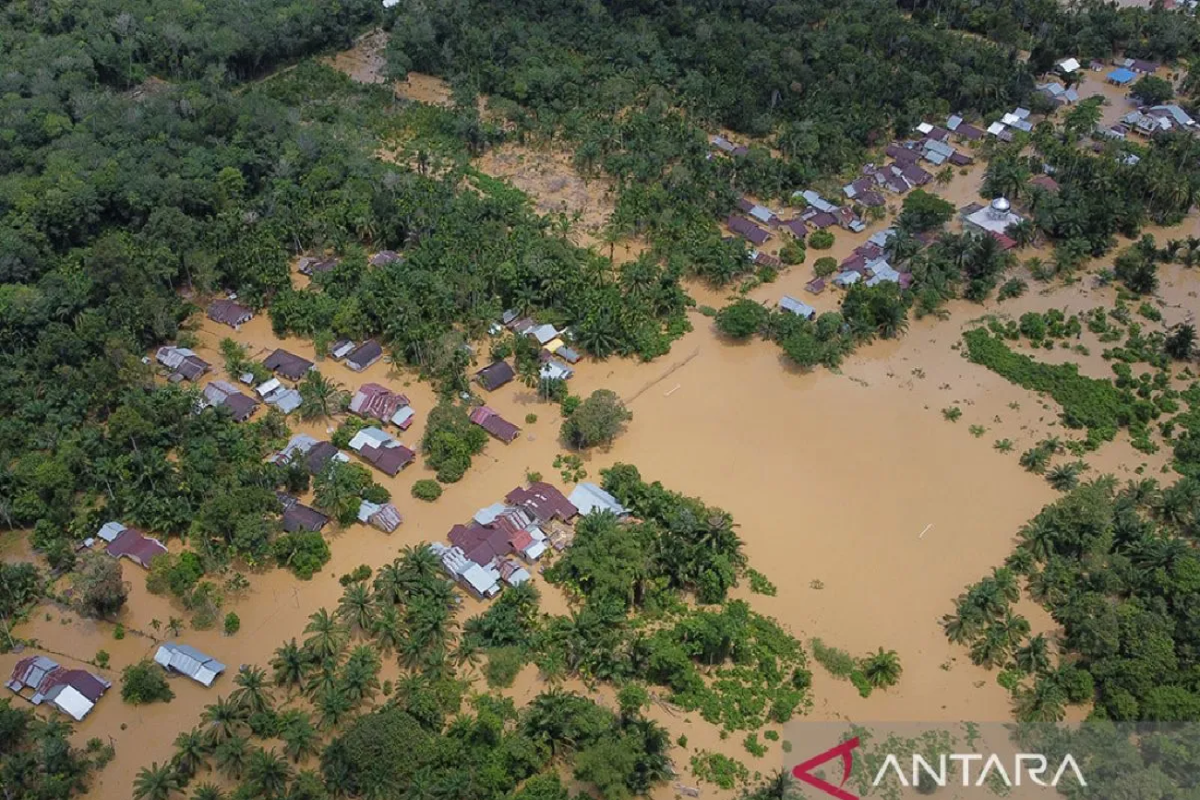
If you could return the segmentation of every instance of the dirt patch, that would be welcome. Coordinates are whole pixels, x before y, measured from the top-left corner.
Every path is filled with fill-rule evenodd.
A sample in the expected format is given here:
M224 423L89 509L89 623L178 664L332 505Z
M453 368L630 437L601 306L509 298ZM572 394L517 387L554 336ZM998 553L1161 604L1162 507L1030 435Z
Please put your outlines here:
M491 175L506 179L533 198L538 212L542 214L565 214L572 220L572 229L581 245L599 244L601 233L615 207L615 193L611 180L602 178L586 180L575 171L570 152L551 148L537 149L515 144L506 144L487 153L477 161L478 168Z
M353 47L348 50L340 52L324 61L335 69L346 74L357 82L369 84L381 84L388 80L383 74L386 67L386 59L384 53L388 40L388 35L383 30L374 30L358 38Z

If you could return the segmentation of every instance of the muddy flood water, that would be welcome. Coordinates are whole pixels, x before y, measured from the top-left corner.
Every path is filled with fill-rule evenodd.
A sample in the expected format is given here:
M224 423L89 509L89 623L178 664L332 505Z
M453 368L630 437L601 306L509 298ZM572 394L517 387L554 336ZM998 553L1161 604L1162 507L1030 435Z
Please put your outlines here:
M1051 290L1031 281L1023 298L982 306L958 301L947 319L912 321L906 337L867 346L850 358L839 372L797 372L771 342L732 344L717 336L710 318L692 313L693 330L654 363L583 360L571 382L572 393L586 395L598 387L617 391L634 415L627 432L607 450L585 456L589 481L616 461L637 464L645 478L727 509L737 522L750 564L778 586L777 597L736 592L805 641L815 637L860 656L880 647L897 650L905 671L898 685L863 700L849 682L836 680L814 663L812 720L1005 720L1012 717L1007 693L993 673L974 666L937 624L961 589L985 574L1011 551L1017 528L1057 495L1041 477L1025 472L1016 455L1046 435L1063 435L1056 405L967 362L956 348L962 330L987 312L1013 316L1054 307L1083 311L1101 304L1112 307L1115 290L1095 287L1090 277ZM391 536L359 524L329 533L333 557L327 567L310 581L273 569L249 574L251 587L223 609L241 617L241 631L227 638L220 630L185 630L179 638L230 666L210 690L179 676L170 680L177 697L167 705L133 706L122 703L117 685L121 669L153 653L156 639L168 639L151 622L188 616L166 598L148 594L143 569L123 561L125 578L132 588L121 622L127 631L116 641L112 625L79 618L73 611L43 603L16 632L67 665L110 653L110 668L98 669L115 687L75 731L81 744L92 736L116 745L116 759L96 777L90 796L104 800L125 800L139 768L171 757L175 735L194 726L204 706L230 692L239 664L266 664L280 643L301 635L308 616L319 607L335 607L343 589L336 578L362 563L374 568L391 561L403 545L443 539L451 526L501 498L532 470L569 491L551 464L564 451L557 441L558 409L515 382L486 397L487 403L523 428L519 439L508 445L492 441L461 482L431 505L411 499L411 485L432 475L421 460L392 479L372 472L390 490L406 521ZM689 747L673 749L680 784L695 785L688 763L695 750L720 751L765 774L784 763L779 741L761 759L748 754L736 734L724 740L700 718L656 703L650 713L671 731L672 741L685 732ZM311 343L299 339L278 339L263 313L236 332L204 319L198 329L200 354L215 366L211 378L224 378L218 342L227 335L249 346L254 358L278 347L315 359ZM381 361L362 374L318 359L318 368L352 391L367 380L405 391L417 413L417 423L399 438L412 448L435 401L429 386ZM836 308L841 295L832 289L817 298L803 293L817 255L831 254L839 260L887 222L873 223L864 234L839 233L829 253L809 252L809 263L785 271L749 296L772 306L784 294L802 297L822 311ZM1124 481L1141 464L1154 476L1166 461L1167 453L1145 456L1130 447L1124 434L1086 458L1095 473L1112 472ZM1161 304L1166 323L1178 322L1197 306L1200 271L1162 268ZM959 176L949 186L933 188L959 205L977 198L981 167ZM526 668L506 693L522 703L547 687L533 667ZM1044 358L1082 361L1085 373L1109 376L1098 346L1088 359L1055 351ZM0 556L12 560L31 557L17 534L0 539ZM694 284L688 288L698 303L720 307L729 294ZM567 601L538 577L546 612L563 614ZM1025 601L1020 608L1037 631L1054 625L1042 610ZM1200 233L1195 219L1174 230L1154 232L1162 239ZM326 439L332 423L292 424L292 428ZM1014 453L1001 454L992 447L1002 437L1014 441ZM958 405L964 416L947 422L940 411ZM5 675L20 656L0 656ZM703 797L731 794L702 784ZM655 793L663 799L677 794L670 783ZM464 617L483 605L464 601ZM982 436L971 436L971 424L987 428ZM381 678L396 677L393 659Z

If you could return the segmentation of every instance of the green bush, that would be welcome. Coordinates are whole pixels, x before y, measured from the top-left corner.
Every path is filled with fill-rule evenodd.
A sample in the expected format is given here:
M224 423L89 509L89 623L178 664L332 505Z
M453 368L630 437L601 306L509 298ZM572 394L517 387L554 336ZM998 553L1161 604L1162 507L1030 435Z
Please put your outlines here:
M526 661L519 647L501 647L488 650L488 661L484 668L484 674L489 686L493 688L505 688L510 687Z
M808 242L809 247L819 250L826 250L832 247L835 241L835 236L831 231L827 230L814 231L809 237Z
M422 479L415 482L412 487L411 493L414 498L428 502L436 501L442 494L443 490L440 484L436 480L428 479Z
M226 614L224 621L224 632L226 636L231 636L237 633L240 629L240 619L238 615L232 611Z
M763 328L769 316L768 310L758 303L752 300L743 298L735 301L718 312L715 319L717 328L725 335L738 340L745 339L758 332Z
M167 702L174 698L174 693L167 681L163 669L148 658L123 669L121 694L124 701L134 705L158 702Z
M814 261L814 274L820 278L825 278L834 273L838 267L838 263L836 259L830 256L823 256Z
M794 239L785 244L780 251L780 259L784 264L791 265L796 265L801 264L805 261L806 255L806 249L803 241Z

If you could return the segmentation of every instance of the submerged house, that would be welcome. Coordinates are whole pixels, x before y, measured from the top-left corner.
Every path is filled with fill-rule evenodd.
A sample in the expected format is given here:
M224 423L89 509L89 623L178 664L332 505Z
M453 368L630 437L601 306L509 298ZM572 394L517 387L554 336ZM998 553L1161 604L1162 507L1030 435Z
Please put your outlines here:
M233 327L235 330L253 318L253 312L248 308L239 304L235 301L230 299L219 299L210 304L207 310L207 316L214 321Z
M205 402L209 405L215 407L222 407L228 409L236 422L243 422L249 419L257 410L259 402L253 398L243 394L234 386L225 381L217 380L206 385L202 391Z
M191 349L172 346L164 346L157 349L155 358L157 362L172 371L169 377L170 382L176 383L185 380L194 382L210 369L210 364L199 357Z
M816 315L816 310L811 306L791 296L785 295L779 302L779 306L781 310L788 312L809 320L813 319Z
M518 437L520 429L512 423L502 418L498 413L486 406L481 406L473 409L469 415L470 421L480 426L494 437L506 443L510 443Z
M282 349L276 349L264 359L263 364L266 368L276 374L293 381L299 381L311 370L315 367L313 362Z
M210 687L217 677L226 670L226 666L215 659L189 646L172 642L165 642L155 651L154 660L166 670L184 675L206 687Z
M349 447L378 469L390 476L394 476L415 459L415 453L385 432L377 427L369 427L361 430L350 440Z
M509 492L505 498L508 504L526 511L541 525L554 520L566 522L578 515L579 510L562 492L552 485L539 481L531 483L528 487L519 487Z
M346 355L345 362L349 368L357 372L363 371L381 359L383 354L382 346L372 339L359 345Z
M301 503L295 498L285 494L278 494L279 499L283 507L282 526L285 531L290 533L303 530L313 532L319 532L329 521L328 517L315 509Z
M741 236L756 246L760 246L764 244L771 238L771 234L749 220L735 215L730 215L725 222L732 232Z
M482 387L489 391L493 391L513 380L515 373L512 367L505 361L501 360L488 365L476 373L476 379Z
M619 517L627 516L629 512L615 497L597 484L582 481L574 486L567 500L577 509L578 513L585 516L592 513L607 511Z
M133 528L128 528L117 522L108 522L100 529L99 537L107 543L106 552L109 556L119 559L124 557L143 567L148 569L153 559L168 552L164 544L156 538L148 536Z
M76 721L81 721L90 713L100 698L111 686L111 682L96 674L81 669L65 669L53 660L45 656L29 656L17 662L5 686L34 705L50 704Z
M390 503L378 504L365 500L361 500L358 514L358 520L363 523L368 524L386 533L392 533L402 524L403 519L396 507Z
M340 452L332 443L320 441L306 434L300 433L293 436L284 448L269 458L270 463L281 464L286 464L295 458L301 458L309 472L314 475L322 472L330 462L336 460L344 463L349 461L349 457Z
M384 422L391 422L402 430L406 429L412 424L414 413L409 404L409 398L378 383L366 383L361 386L350 401L349 410L359 416L375 419Z

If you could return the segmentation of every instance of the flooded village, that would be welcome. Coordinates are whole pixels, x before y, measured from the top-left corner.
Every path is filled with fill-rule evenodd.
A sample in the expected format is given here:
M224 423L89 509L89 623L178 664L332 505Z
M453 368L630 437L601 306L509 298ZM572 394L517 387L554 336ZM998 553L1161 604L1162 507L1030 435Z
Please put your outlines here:
M746 197L724 223L723 234L745 240L752 259L776 272L739 296L809 318L837 309L848 286L889 281L906 288L911 275L889 260L887 244L906 194L921 189L951 201L957 211L946 229L994 236L1020 259L1009 275L1027 279L1031 290L1009 300L950 301L942 314L911 320L904 336L863 345L836 369L798 370L770 341L730 341L708 315L738 293L689 280L691 329L654 361L590 358L566 330L508 311L471 348L470 420L489 436L462 479L445 485L432 503L414 498L413 484L436 477L420 450L428 415L440 402L433 388L373 340L323 343L275 334L268 316L224 295L193 298L200 308L185 327L195 343L146 353L160 380L195 387L205 406L225 407L237 421L259 419L272 408L288 414L286 443L272 458L304 457L313 473L332 460L364 465L391 496L384 504L363 500L357 523L343 525L315 509L311 491L284 498L283 527L322 532L332 557L307 581L284 569L238 565L248 584L227 594L222 611L238 615L237 631L163 628L170 619L186 616L175 600L146 590L147 565L159 553L184 547L113 519L86 546L119 559L130 597L115 620L94 621L57 602L45 601L9 633L31 644L0 656L0 674L7 676L32 657L95 676L88 708L68 699L47 701L80 720L73 738L112 743L116 757L94 777L88 797L125 800L140 768L171 760L176 736L196 725L204 708L232 690L232 676L244 665L266 666L281 643L302 636L313 612L337 606L345 588L339 578L364 565L378 571L407 546L432 545L446 573L463 589L457 620L477 615L507 589L530 580L540 589L542 613L569 614L574 601L541 574L569 546L580 516L596 509L627 513L600 485L602 471L618 463L636 465L645 478L732 514L749 564L778 587L774 595L752 593L745 581L732 592L806 643L814 639L856 654L894 649L905 669L898 684L864 699L854 685L813 666L810 720L1009 720L1013 700L992 671L976 665L940 626L955 596L1010 555L1015 532L1058 494L1043 477L1021 468L1016 454L1049 436L1067 436L1057 403L965 358L960 336L990 315L1002 321L1057 308L1070 315L1115 307L1120 289L1096 277L1116 251L1070 281L1038 281L1021 263L1051 255L1044 241L1018 249L1004 231L1027 210L1023 200L983 197L986 140L1031 128L1029 110L1018 108L991 126L953 116L925 121L908 138L880 148L880 161L841 185L798 187L789 208ZM567 155L505 144L478 160L478 168L529 193L539 212L573 217L573 242L609 254L600 232L613 204L610 185L576 176ZM508 336L531 337L542 352L541 376L565 380L572 396L611 389L633 414L625 432L609 445L584 452L574 476L562 470L561 409L488 355L493 344ZM777 741L759 758L695 713L678 709L660 689L646 714L688 745L672 751L677 775L652 796L736 796L693 775L689 754L721 752L765 776L787 757ZM1102 127L1135 137L1138 107L1120 80L1128 67L1077 65L1067 107L1093 96L1104 97ZM1169 448L1139 453L1124 433L1080 457L1095 474L1160 476L1170 462ZM1164 263L1154 301L1161 329L1191 321L1200 305L1200 271ZM122 669L149 657L171 671L172 702L130 706L115 687ZM349 407L327 419L301 421L297 385L313 369L346 391ZM1063 348L1035 353L1042 362L1078 362L1082 374L1104 379L1113 372L1095 335L1083 333L1088 354ZM335 266L336 253L305 253L290 264L297 287ZM550 685L531 663L503 693L521 706ZM227 373L221 342L232 338L271 378ZM834 234L827 250L809 246L804 264L785 265L780 251L819 230ZM364 81L379 81L379 57L339 55L332 64ZM437 80L412 73L399 91L433 104L449 95ZM9 561L37 558L20 531L0 536L0 554ZM1017 606L1036 632L1055 633L1056 625L1044 609L1025 598ZM1200 235L1200 220L1193 213L1179 227L1146 229L1160 242ZM561 684L617 707L612 686L569 678ZM636 238L612 243L617 263L632 261L646 248ZM340 423L355 416L365 422L345 447L330 443ZM712 158L733 157L740 140L714 133ZM397 681L403 670L385 658L380 680ZM838 268L818 277L813 262L832 257ZM489 691L481 672L468 672L477 691ZM372 252L372 265L404 255Z

